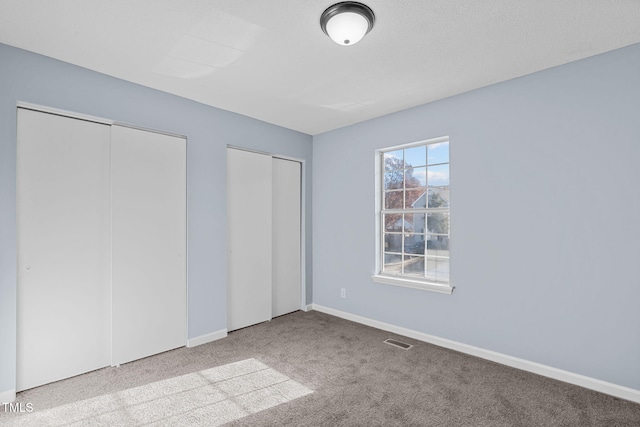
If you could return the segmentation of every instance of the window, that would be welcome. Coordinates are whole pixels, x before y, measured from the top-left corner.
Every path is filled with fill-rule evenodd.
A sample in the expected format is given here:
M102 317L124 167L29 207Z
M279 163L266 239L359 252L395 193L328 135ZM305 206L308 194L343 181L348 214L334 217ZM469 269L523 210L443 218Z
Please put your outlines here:
M378 211L377 226L378 230L377 271L374 280L380 282L451 293L450 275L450 179L449 142L448 138L440 138L378 151Z

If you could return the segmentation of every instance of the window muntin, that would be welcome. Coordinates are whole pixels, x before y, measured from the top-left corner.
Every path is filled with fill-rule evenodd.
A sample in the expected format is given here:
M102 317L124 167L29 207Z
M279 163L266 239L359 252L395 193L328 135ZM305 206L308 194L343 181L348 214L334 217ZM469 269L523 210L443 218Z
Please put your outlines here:
M416 144L381 152L381 164L382 174L380 219L381 245L379 252L381 256L380 273L382 275L441 285L450 285L450 250L449 246L450 228L450 203L449 142L446 138L435 141Z

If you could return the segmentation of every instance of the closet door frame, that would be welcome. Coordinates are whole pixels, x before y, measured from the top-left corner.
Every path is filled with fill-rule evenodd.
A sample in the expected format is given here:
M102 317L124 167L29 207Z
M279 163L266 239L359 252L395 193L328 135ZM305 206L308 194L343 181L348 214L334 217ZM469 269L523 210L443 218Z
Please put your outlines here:
M306 301L306 160L300 158L261 151L233 145L227 145L226 148L240 150L268 156L279 159L292 161L300 163L301 168L300 183L301 190L300 201L300 259L301 263L300 268L300 310L305 311L309 310Z

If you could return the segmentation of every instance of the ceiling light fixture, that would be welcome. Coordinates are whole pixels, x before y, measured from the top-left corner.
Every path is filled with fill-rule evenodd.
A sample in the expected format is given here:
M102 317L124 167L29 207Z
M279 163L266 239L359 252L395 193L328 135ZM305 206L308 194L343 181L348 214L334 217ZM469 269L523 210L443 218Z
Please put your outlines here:
M339 45L350 46L359 42L374 26L375 16L372 10L367 6L361 3L349 1L345 1L333 5L326 9L321 16L320 21L321 28L329 37Z

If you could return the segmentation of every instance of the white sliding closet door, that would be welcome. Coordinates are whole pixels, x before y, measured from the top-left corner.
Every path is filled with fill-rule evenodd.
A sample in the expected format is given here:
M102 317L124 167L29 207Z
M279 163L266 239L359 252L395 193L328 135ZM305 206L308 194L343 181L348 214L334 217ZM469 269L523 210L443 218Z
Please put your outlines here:
M273 171L272 175L273 185L272 199L273 203L273 235L272 244L273 284L272 313L274 317L300 310L301 304L301 163L294 161L286 160L273 157Z
M113 126L111 145L112 191L112 244L113 364L119 364L186 345L186 141L181 138L120 126Z
M110 316L109 275L110 259L109 226L109 147L110 129L107 125L19 108L17 131L17 267L18 271L17 302L17 391L23 390L110 365Z
M271 319L272 305L272 254L272 161L270 156L229 148L227 152L227 186L228 292L228 331L235 330Z

